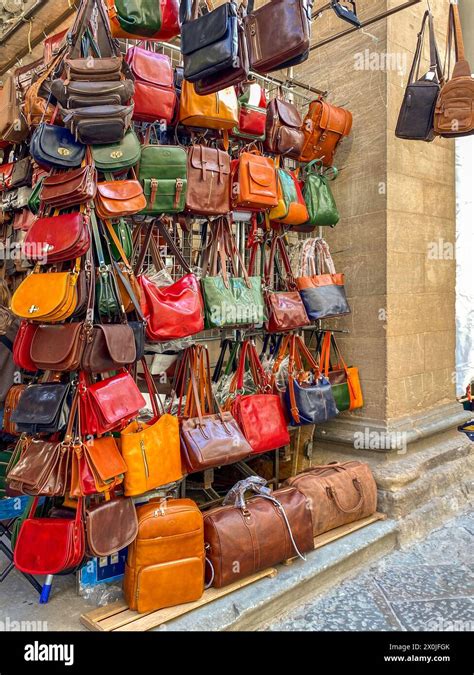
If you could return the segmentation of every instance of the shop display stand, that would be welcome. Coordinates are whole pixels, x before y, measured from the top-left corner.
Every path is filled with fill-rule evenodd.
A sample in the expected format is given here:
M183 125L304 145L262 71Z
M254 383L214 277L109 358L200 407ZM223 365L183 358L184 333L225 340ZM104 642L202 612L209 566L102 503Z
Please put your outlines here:
M273 578L278 574L278 567L267 569L220 589L212 588L206 590L200 599L194 602L141 614L135 611L130 610L124 601L117 601L105 607L100 607L81 615L80 622L91 631L110 632L138 632L152 630L216 600L247 586L266 577ZM376 511L373 515L350 524L342 526L314 538L314 548L318 549L325 545L337 540L375 522L386 519L386 515ZM286 560L284 564L291 564L294 559Z

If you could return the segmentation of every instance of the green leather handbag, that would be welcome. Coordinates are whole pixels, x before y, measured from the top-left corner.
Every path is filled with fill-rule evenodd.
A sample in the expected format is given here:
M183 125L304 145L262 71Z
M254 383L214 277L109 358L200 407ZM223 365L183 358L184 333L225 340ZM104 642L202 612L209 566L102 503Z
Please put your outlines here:
M153 145L146 142L142 149L138 174L138 178L142 184L144 193L147 200L147 206L141 213L153 215L178 213L184 210L186 201L187 181L187 153L182 147L169 145Z
M141 146L138 137L132 128L125 135L120 142L103 145L95 145L91 146L93 159L97 169L104 172L112 172L123 171L134 166L139 162L141 154Z
M121 311L119 299L119 294L115 279L110 265L106 264L99 232L94 207L91 210L91 223L94 242L94 246L98 263L97 275L95 283L95 298L96 308L100 316L105 318L111 320L119 316Z
M40 206L40 198L42 186L44 177L36 183L28 199L28 203L27 204L29 209L33 214L37 214L39 210Z
M244 325L259 324L267 320L266 306L264 301L262 285L262 277L249 276L232 234L230 224L226 217L213 222L213 234L211 243L205 250L204 254L202 288L205 311L205 323L207 329ZM233 276L229 276L227 272L227 263L229 261ZM237 261L239 262L242 276L237 276ZM208 260L212 260L212 268L208 276ZM220 272L217 271L217 259L221 262Z
M156 0L115 0L116 17L123 31L139 37L152 37L161 30L162 23L162 17L160 3Z
M322 160L313 160L306 165L303 169L303 178L304 182L303 195L310 218L309 217L308 224L314 227L321 226L329 226L333 227L338 223L340 218L334 198L330 187L329 182L337 177L338 173L336 168L332 167L322 174Z

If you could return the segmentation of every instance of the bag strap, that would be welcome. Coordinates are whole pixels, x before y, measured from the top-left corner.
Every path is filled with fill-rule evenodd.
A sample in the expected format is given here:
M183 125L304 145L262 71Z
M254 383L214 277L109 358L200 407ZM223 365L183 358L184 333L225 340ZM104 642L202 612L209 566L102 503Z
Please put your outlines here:
M165 240L167 245L182 268L187 274L191 273L192 271L189 265L171 236L162 219L157 221L158 230Z
M429 33L430 63L430 71L437 75L439 81L443 81L443 75L441 67L441 63L437 47L434 29L433 17L428 9L423 16L421 27L418 36L417 44L413 61L408 80L408 85L419 79L420 70L426 24L428 21Z
M451 3L449 8L448 29L445 58L443 73L446 80L452 77L459 77L464 76L471 77L472 73L469 64L465 58L464 44L458 5ZM451 58L453 42L455 50L455 58L456 62L451 76Z
M67 37L68 47L67 56L69 59L80 58L83 38L88 30L90 36L92 36L89 27L93 18L97 18L96 26L97 30L97 45L96 49L102 57L119 56L119 51L112 37L108 17L105 11L104 5L101 0L82 0L79 10L76 16L76 20L70 32Z
M165 414L165 410L158 393L155 382L151 374L145 357L142 357L141 362L147 387L149 393L154 416L155 420L160 418L162 414Z

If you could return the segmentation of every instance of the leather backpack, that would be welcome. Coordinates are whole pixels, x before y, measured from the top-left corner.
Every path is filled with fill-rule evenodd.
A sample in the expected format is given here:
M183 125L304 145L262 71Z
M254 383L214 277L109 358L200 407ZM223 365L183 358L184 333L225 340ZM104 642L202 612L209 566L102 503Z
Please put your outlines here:
M465 57L463 39L458 6L450 3L448 27L447 61L444 65L445 84L443 85L436 104L434 119L434 131L441 136L450 138L467 136L474 134L474 80L470 66ZM451 62L451 49L454 41L456 62L450 78Z
M352 127L352 115L350 111L327 103L321 96L311 103L303 124L304 142L299 161L307 163L315 159L322 159L324 166L332 166L337 146L344 136L348 136Z
M305 137L302 130L302 118L295 105L287 101L275 97L269 104L267 108L265 149L275 154L285 155L297 159L301 154Z
M142 122L154 122L164 120L168 125L174 118L177 100L174 84L173 72L170 58L166 55L147 50L136 45L127 51L126 60L135 79L135 87L133 119Z
M227 152L214 148L195 144L188 149L188 163L187 173L188 181L186 201L186 210L197 215L224 215L230 211L230 157Z

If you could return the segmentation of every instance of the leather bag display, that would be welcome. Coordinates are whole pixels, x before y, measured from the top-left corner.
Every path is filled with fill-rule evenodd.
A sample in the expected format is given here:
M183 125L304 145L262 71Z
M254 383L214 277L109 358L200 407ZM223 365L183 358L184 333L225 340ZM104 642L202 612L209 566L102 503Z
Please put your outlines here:
M180 34L179 11L179 0L133 0L106 0L106 5L113 37L120 38L154 40L168 40Z
M239 113L237 97L234 87L229 87L222 89L215 93L200 96L196 91L193 83L184 80L180 99L179 122L185 126L223 130L230 130L238 124L239 118Z
M344 275L336 272L327 243L320 238L305 241L303 248L296 282L306 309L307 314L310 320L315 320L348 314L351 311L347 301L344 284Z
M312 231L315 227L322 226L329 226L334 227L339 221L340 217L332 191L330 187L330 181L334 180L338 174L337 168L333 167L324 171L321 160L313 160L306 165L302 169L303 196L307 207L309 217L307 223L308 227L308 231Z
M259 211L278 206L277 176L275 164L272 158L262 156L256 149L249 152L242 152L237 160L231 161L232 185L231 201L234 208L250 209Z
M458 5L450 3L449 10L447 48L447 61L443 69L444 81L436 103L434 119L434 131L441 136L449 138L468 136L474 134L474 80L470 65L465 57L463 38ZM451 54L453 43L455 51L455 65L451 74Z
M299 112L295 105L280 98L275 98L270 101L267 108L266 124L265 147L268 151L275 154L284 155L297 159L301 154L304 141L304 134L302 130L303 121Z
M377 506L377 487L369 465L358 461L336 462L326 465L315 466L287 480L286 484L295 488L307 498L312 517L314 537L336 528L367 517L375 513Z
M395 135L400 138L412 140L432 141L435 137L434 128L434 112L443 79L443 75L435 37L433 15L427 10L423 17L414 57L396 127ZM429 33L430 61L430 69L420 78L420 69L425 31L427 22Z
M230 158L227 152L217 149L196 144L191 146L188 151L186 211L198 215L210 216L227 214L230 210Z
M308 112L303 123L304 141L299 161L307 163L315 159L321 159L324 166L333 166L335 153L339 143L345 137L349 135L352 127L352 113L347 110L328 103L321 96L309 104Z
M130 545L135 539L138 533L138 522L137 515L133 500L126 498L115 498L108 501L89 506L85 511L85 526L87 549L89 554L99 558L111 555Z
M143 613L198 600L204 591L204 567L205 563L203 517L197 505L191 499L169 499L161 501L155 499L137 508L138 524L138 536L128 549L124 580L124 597L130 609Z
M273 565L297 556L305 560L304 554L314 549L311 514L305 496L295 488L287 487L272 491L265 487L265 480L258 477L252 477L236 484L226 497L222 506L214 508L204 513L204 537L206 545L206 555L210 564L207 579L215 588L221 588ZM245 495L249 489L258 495L246 500Z
M170 59L168 56L147 50L139 46L135 46L128 50L125 58L135 79L135 86L133 120L148 122L163 121L169 124L173 121L177 102L172 68Z

